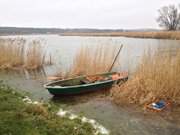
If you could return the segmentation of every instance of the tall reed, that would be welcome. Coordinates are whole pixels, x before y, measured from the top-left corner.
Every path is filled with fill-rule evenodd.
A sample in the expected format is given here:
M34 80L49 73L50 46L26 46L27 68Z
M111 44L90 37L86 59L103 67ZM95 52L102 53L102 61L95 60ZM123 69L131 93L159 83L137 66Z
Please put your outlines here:
M123 36L127 37L142 38L148 38L163 39L171 39L180 40L180 31L151 31L153 32L149 31L148 32L144 31L136 32L131 31L129 32L106 32L90 33L66 33L62 34L65 35L76 36L74 35L83 36Z
M116 54L117 54L118 50L118 46L108 46L100 45L98 46L93 47L91 46L85 46L81 47L81 48L77 53L73 61L73 63L69 70L67 74L68 77L72 76L83 75L88 75L98 73L107 72L112 64Z
M135 75L124 84L120 86L115 86L117 87L113 88L112 93L113 98L116 103L127 103L144 104L152 101L158 99L171 100L176 103L180 104L180 54L180 50L174 55L167 53L163 53L162 55L160 51L158 51L153 55L149 53L144 56L141 63L136 72Z
M17 39L15 40L11 39L5 40L7 39L0 39L0 69L8 69L14 67L19 67L23 65L24 63L24 59L23 54L24 56L24 48L25 40L21 39Z
M43 49L39 41L32 41L28 46L27 50L26 51L25 57L26 59L24 63L24 67L27 69L37 69L43 67L43 64L46 64L45 60L45 56L46 56L44 52L43 54Z
M35 40L32 41L27 43L25 39L20 39L16 38L18 39L0 39L0 69L23 69L21 68L30 69L38 69L43 67L47 62L45 59L46 56L42 47L39 41L35 41Z

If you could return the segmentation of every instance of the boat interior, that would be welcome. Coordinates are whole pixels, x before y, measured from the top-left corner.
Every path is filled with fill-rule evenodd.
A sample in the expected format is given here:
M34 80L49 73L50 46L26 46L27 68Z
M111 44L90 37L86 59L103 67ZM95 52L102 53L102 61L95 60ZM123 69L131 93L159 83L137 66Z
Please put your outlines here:
M71 79L57 81L53 83L49 84L49 86L61 86L63 87L68 86L72 86L86 84L94 83L102 81L111 80L112 78L112 74L107 75L107 74L103 75L95 75L79 77Z

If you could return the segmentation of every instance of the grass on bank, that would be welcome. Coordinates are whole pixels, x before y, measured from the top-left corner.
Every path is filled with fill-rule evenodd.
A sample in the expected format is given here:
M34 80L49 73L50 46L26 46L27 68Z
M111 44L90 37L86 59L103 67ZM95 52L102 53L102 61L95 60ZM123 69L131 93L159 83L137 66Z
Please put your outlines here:
M51 109L50 107L43 105L39 105L27 104L22 101L22 96L19 94L15 92L10 88L4 85L0 85L0 134L3 135L90 135L94 134L94 130L91 125L87 123L83 123L78 119L70 120L66 118L62 118L55 115L55 112L50 111Z
M23 69L21 68L29 69L38 69L42 68L45 64L49 64L48 63L45 59L46 56L41 45L39 41L33 41L29 43L26 45L25 46L26 42L24 39L0 39L0 69ZM51 61L50 59L49 61Z
M142 38L148 38L163 39L167 39L180 40L180 31L155 31L153 32L107 32L91 33L65 33L62 35L73 36L78 36L76 35L81 36L123 36L127 37Z
M96 46L92 47L88 46L81 47L81 49L77 53L73 61L73 63L69 70L66 74L65 76L67 77L71 77L81 75L90 75L98 73L108 72L111 66L119 48L117 47L119 46L110 46L98 45L100 46Z
M169 53L163 54L162 54L158 51L153 55L149 53L145 55L143 59L134 76L131 78L124 84L120 86L121 87L117 86L112 90L112 95L115 102L120 104L123 103L133 103L143 105L143 104L151 102L157 99L171 100L171 101L175 103L180 104L180 49L175 56Z

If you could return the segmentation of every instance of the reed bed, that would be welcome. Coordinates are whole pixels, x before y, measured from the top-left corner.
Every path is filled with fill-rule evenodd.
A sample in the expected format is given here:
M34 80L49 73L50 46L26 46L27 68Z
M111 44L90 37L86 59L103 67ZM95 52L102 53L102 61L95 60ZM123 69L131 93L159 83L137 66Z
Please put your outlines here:
M43 53L43 48L40 43L39 41L32 41L28 46L25 57L26 59L24 63L24 67L27 69L38 69L43 67L43 65L45 65L49 63L50 62L46 62L45 59L46 55L47 54Z
M8 69L14 67L18 67L22 66L24 62L22 61L24 61L23 57L24 47L25 40L21 39L13 40L7 39L9 40L4 39L0 39L0 69Z
M162 39L167 39L180 40L180 31L157 31L155 32L123 32L119 34L122 36L130 37L141 38L147 38Z
M150 32L107 32L91 33L65 33L62 35L75 36L77 35L82 36L123 36L127 37L140 38L148 38L163 39L167 39L180 40L180 31L154 31Z
M100 45L98 46L93 47L91 46L85 46L81 47L81 49L77 53L73 61L73 63L69 70L66 74L65 76L68 77L72 77L80 75L89 75L98 73L107 72L111 66L116 55L118 51L119 47L117 46Z
M0 69L2 70L6 69L10 70L17 69L25 69L32 70L42 68L44 65L50 63L45 60L45 58L46 56L41 45L39 41L35 41L35 40L27 44L26 45L26 41L23 39L0 39ZM49 61L51 61L50 59Z
M133 77L129 79L126 83L120 86L116 86L116 87L112 89L112 96L114 101L119 104L124 103L122 104L127 104L132 103L142 105L159 99L170 100L175 103L180 104L180 54L180 50L174 55L173 55L169 53L165 53L161 54L159 50L153 55L149 53L144 56L142 62L138 68L137 71Z

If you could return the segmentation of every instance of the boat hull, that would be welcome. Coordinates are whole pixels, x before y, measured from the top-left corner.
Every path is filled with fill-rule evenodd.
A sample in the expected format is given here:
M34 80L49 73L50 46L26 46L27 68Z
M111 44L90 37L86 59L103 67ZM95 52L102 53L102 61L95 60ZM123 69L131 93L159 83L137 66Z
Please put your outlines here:
M119 82L126 81L127 79L127 77L121 79L115 80L109 80L97 82L88 84L84 84L71 86L67 86L63 87L59 86L51 87L52 84L62 83L62 84L69 81L69 82L83 79L85 77L78 77L74 79L63 80L50 83L46 85L45 86L46 90L47 88L49 92L50 93L55 96L64 95L73 95L80 94L84 93L91 92L99 90L110 89L115 82ZM110 73L105 73L101 75L107 76L105 75L110 75Z
M113 83L114 82L107 82L106 84L90 85L82 87L66 88L62 88L56 89L52 88L48 88L48 91L53 95L57 95L55 96L60 95L71 95L80 94L88 92L91 92L104 89L108 89L112 87Z

